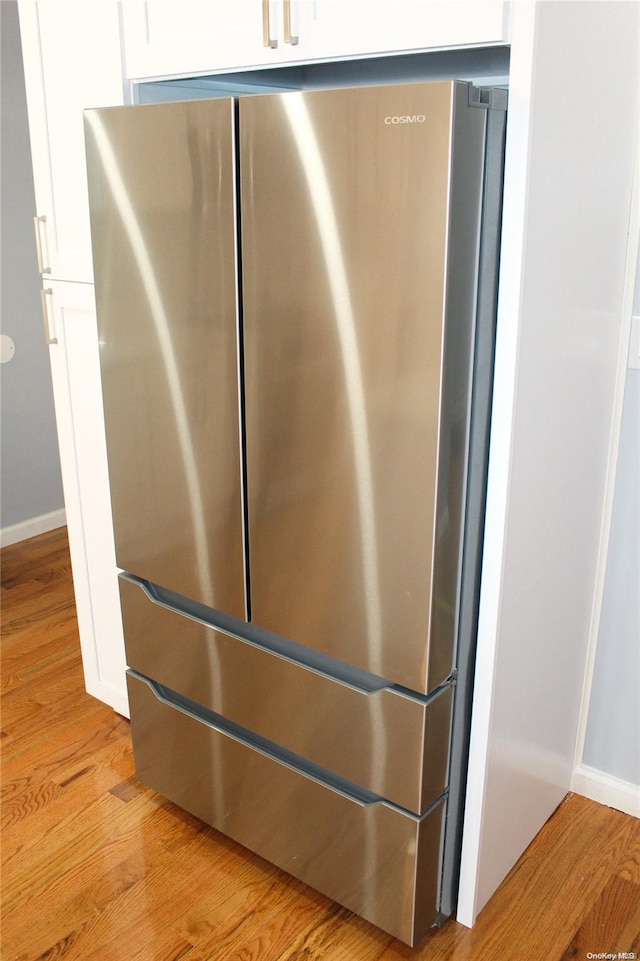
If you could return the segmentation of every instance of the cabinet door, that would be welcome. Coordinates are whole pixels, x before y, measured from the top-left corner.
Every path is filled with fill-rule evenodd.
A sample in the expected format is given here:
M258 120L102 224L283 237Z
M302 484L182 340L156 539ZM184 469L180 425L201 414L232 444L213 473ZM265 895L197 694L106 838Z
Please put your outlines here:
M128 715L125 675L125 659L110 508L93 286L84 284L54 282L46 289L44 305L50 344L50 356L68 531L86 690L124 715Z
M117 3L21 2L19 7L34 177L41 266L45 277L81 281L92 281L92 274L83 126L83 108L123 103L123 95Z
M409 50L501 43L507 40L506 3L501 0L472 0L468 2L444 0L295 0L218 0L214 3L164 0L129 1L123 3L123 14L127 75L131 79L156 78L323 59Z
M265 66L304 58L305 44L291 43L285 28L285 17L291 14L294 20L293 28L297 29L297 17L300 12L293 4L277 0L219 0L214 3L204 3L191 0L176 2L169 0L136 1L122 3L127 75L131 79L137 79L215 71L253 66Z
M498 0L473 0L467 3L459 0L369 0L318 0L310 5L311 23L304 26L312 35L313 58L345 57L368 54L505 43L507 39L507 4ZM301 43L304 38L305 30L301 28ZM303 3L303 13L307 5Z

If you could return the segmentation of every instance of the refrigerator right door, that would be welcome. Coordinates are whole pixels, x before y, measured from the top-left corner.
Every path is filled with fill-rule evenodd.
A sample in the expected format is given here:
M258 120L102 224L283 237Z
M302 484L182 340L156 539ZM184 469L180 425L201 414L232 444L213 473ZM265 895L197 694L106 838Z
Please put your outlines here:
M251 615L253 623L424 694L446 679L452 670L460 574L482 198L486 110L469 105L469 86L456 81L247 97L240 101L240 137L244 334Z

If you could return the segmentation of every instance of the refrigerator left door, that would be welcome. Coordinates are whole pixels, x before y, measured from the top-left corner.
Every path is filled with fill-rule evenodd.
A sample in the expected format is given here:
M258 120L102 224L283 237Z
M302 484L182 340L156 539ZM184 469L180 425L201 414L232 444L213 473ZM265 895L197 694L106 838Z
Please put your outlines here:
M109 470L118 566L129 572L239 618L246 616L238 361L238 326L234 165L234 104L228 99L88 110L85 115L92 239Z

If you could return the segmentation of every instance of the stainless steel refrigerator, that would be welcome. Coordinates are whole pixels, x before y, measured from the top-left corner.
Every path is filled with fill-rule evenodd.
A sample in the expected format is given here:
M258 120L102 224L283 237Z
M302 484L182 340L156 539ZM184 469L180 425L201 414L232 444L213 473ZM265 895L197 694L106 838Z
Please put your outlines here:
M447 81L223 98L86 111L86 129L99 335L112 505L126 645L133 745L139 779L214 827L411 945L455 906L480 570L496 289L505 93Z

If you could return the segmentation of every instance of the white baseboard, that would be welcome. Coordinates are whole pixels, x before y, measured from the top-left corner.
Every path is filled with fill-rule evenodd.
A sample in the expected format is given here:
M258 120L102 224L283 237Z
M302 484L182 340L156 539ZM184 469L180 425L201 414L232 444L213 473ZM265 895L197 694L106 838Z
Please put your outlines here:
M623 812L640 818L640 786L624 781L606 773L582 764L574 768L571 784L571 791Z
M4 547L66 525L66 513L64 509L60 509L0 529L0 547Z

